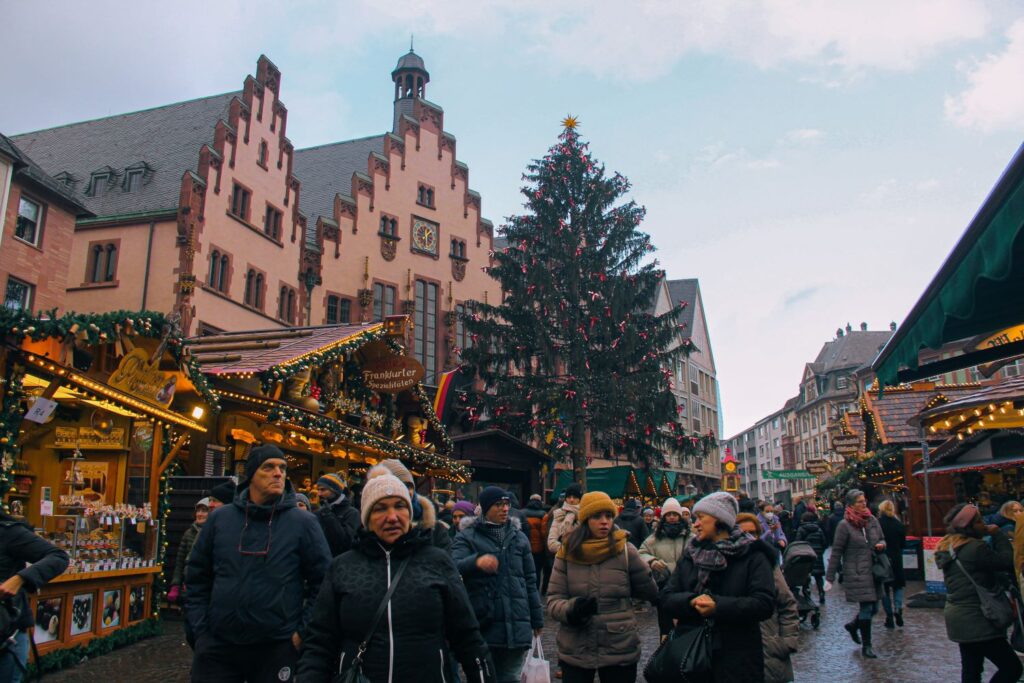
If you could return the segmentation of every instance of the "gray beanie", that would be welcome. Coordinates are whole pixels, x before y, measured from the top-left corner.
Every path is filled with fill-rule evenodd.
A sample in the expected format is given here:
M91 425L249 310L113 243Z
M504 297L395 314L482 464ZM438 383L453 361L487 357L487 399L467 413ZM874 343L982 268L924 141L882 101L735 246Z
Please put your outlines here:
M696 503L693 509L694 514L703 513L711 516L731 528L735 525L738 509L738 503L735 497L726 492L719 491L709 494Z

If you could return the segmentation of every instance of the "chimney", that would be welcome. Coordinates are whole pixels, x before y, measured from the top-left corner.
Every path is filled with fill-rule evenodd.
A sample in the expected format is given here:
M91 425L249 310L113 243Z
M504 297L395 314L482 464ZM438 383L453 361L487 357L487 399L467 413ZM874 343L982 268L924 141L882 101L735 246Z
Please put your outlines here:
M894 322L896 321L892 321L889 326L890 330L894 332L896 331L897 327L897 323Z
M867 323L866 322L862 322L860 325L861 332L862 331L867 331L868 327Z

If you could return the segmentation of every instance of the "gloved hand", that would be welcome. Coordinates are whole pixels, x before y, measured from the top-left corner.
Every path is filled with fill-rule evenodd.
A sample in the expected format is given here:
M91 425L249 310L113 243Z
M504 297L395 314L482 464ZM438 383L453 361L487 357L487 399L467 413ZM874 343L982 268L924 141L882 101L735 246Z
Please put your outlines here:
M180 587L177 585L172 585L167 594L167 600L170 605L177 602L179 598L180 594Z
M575 598L567 614L567 620L570 626L581 627L586 625L597 612L597 599L593 596Z

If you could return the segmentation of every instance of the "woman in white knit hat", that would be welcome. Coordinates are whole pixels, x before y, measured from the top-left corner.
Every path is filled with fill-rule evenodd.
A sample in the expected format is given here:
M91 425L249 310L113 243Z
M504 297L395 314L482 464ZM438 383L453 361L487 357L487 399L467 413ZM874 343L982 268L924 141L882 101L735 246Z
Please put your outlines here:
M712 679L716 683L740 682L759 683L764 682L764 663L760 623L772 615L775 607L775 585L773 575L774 551L764 543L741 531L736 525L738 502L730 493L716 492L703 497L694 507L694 536L677 563L676 568L660 596L659 607L670 618L678 620L676 634L701 626L708 619L713 619L712 664Z
M640 558L649 564L658 586L662 587L666 584L691 537L690 522L683 519L681 504L674 498L669 498L663 503L661 519L654 532L644 541L639 550ZM672 629L672 620L659 609L658 613L659 629L663 639Z
M335 558L314 606L314 613L304 640L297 678L305 683L328 683L335 676L357 665L372 683L407 681L441 682L449 680L450 667L449 652L454 653L471 682L493 681L494 668L461 579L449 555L431 543L431 530L415 527L412 522L412 504L407 486L392 474L381 474L367 481L362 491L361 516L363 525L353 549ZM377 623L373 621L391 585L398 582Z

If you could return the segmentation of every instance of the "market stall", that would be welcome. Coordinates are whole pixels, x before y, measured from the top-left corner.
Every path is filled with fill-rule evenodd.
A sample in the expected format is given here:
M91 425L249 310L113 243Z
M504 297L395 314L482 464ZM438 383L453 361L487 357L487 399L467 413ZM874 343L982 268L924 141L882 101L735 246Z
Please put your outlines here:
M194 435L206 432L206 419L217 411L218 401L181 342L175 321L157 313L118 312L109 314L42 317L7 309L0 310L1 360L4 375L0 446L3 450L0 490L5 510L26 520L40 535L67 551L71 559L68 570L31 598L36 624L35 637L41 656L113 635L126 627L138 626L157 614L155 597L162 588L164 538L162 534L166 473Z
M216 470L239 473L252 443L272 443L283 449L289 461L289 476L297 490L312 494L315 481L324 472L341 471L356 481L366 469L384 458L400 458L427 487L445 488L470 481L467 467L451 458L452 445L420 383L424 368L404 351L407 317L398 315L380 323L365 325L340 325L228 333L186 340L188 347L225 404L214 429L192 443L189 468L193 475Z

